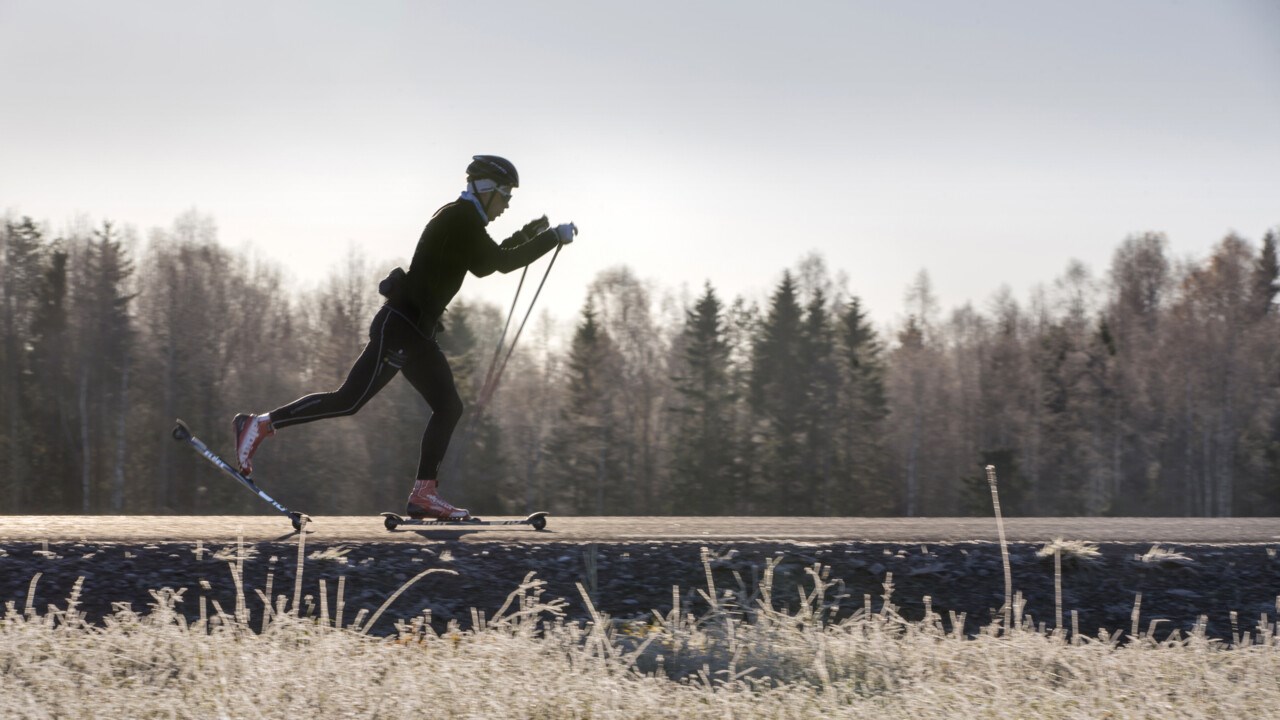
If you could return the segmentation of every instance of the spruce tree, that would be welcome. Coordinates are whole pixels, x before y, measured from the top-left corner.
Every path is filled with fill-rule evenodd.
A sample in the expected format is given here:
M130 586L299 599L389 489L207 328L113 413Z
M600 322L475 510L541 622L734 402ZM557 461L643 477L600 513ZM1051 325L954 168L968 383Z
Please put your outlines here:
M758 504L758 493L753 492L754 483L759 477L759 447L754 435L757 419L750 401L753 375L752 360L755 350L754 343L759 334L761 322L759 306L754 303L749 304L741 297L737 297L726 313L725 335L729 351L728 379L730 395L733 399L729 414L729 424L725 429L724 442L729 445L732 453L731 484L733 488L726 512L739 515L766 513L764 506Z
M35 398L32 408L34 436L40 439L32 445L33 476L46 479L44 500L48 506L66 513L80 509L71 505L72 499L77 495L75 485L74 442L70 434L72 397L69 390L72 386L67 370L67 358L69 345L67 305L68 277L68 254L55 243L48 254L48 259L39 288L38 303L31 325L31 353L33 373L31 388Z
M1269 384L1269 389L1273 402L1269 410L1270 417L1263 425L1269 430L1261 463L1262 467L1254 484L1258 500L1255 509L1259 515L1272 516L1280 514L1280 366L1280 358L1274 351L1264 356L1268 358L1271 369ZM1276 312L1275 297L1280 291L1280 265L1277 260L1277 229L1266 232L1254 277L1255 308L1264 316L1259 328L1260 333L1265 339L1261 345L1273 347L1280 321Z
M838 404L842 377L836 366L836 347L834 327L824 292L817 287L806 307L799 340L799 362L794 370L803 388L804 403L800 406L800 427L803 433L801 453L805 459L798 498L793 513L809 515L829 515L835 512L837 500L845 492L845 479L840 472L837 460L839 412Z
M31 482L32 448L32 434L29 421L33 383L28 382L30 374L40 369L32 365L27 334L37 306L43 251L43 234L29 217L15 223L7 222L0 240L0 299L3 303L4 320L0 330L0 368L4 369L0 381L0 395L5 419L0 435L4 447L0 485L7 504L16 509L26 507Z
M884 515L893 511L893 489L886 480L885 421L888 416L888 405L885 384L884 348L857 297L850 300L839 317L840 367L844 375L840 414L842 425L841 437L843 476L847 479L843 491L837 498L841 514L870 515Z
M628 495L625 488L615 487L623 475L615 434L617 384L620 380L620 362L611 337L598 323L594 304L588 300L573 338L568 359L567 399L563 408L560 426L551 442L550 472L555 490L552 494L556 506L575 514L594 514L623 513L635 509L622 506L616 499Z
M84 247L84 261L74 308L81 344L76 353L81 451L80 507L82 512L97 511L122 512L125 500L129 402L133 354L134 330L129 306L135 295L128 290L128 282L133 273L133 262L111 223L105 222Z
M676 431L673 435L672 462L673 483L672 511L678 514L725 514L730 507L733 491L733 444L730 429L733 397L728 370L730 348L726 338L723 306L708 281L703 295L687 313L680 339L682 350L673 380L679 399L672 409Z
M750 404L758 419L753 432L757 446L758 496L763 514L793 515L799 508L798 499L803 490L802 482L808 470L804 451L803 412L808 397L802 365L802 309L798 300L795 283L789 271L785 273L771 299L769 311L761 327L753 351Z
M1275 296L1280 292L1280 262L1277 257L1277 230L1269 230L1264 237L1263 245L1253 271L1252 286L1252 303L1258 316L1275 312Z
M895 409L900 437L897 443L901 451L902 473L902 493L897 503L908 517L920 514L922 498L924 448L927 442L925 435L926 421L931 414L927 369L934 357L926 343L925 330L915 314L908 316L907 325L897 334L898 345L892 357L897 400Z

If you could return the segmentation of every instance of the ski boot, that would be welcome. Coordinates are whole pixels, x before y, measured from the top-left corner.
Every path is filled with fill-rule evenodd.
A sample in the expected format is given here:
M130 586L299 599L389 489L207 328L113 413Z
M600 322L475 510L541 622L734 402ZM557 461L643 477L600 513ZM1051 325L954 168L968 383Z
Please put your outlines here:
M236 439L236 456L240 473L247 478L252 475L252 457L264 439L273 435L275 431L270 421L269 415L242 414L236 415L233 421L233 428Z
M465 521L471 518L470 513L465 509L456 508L442 498L438 492L438 480L417 480L407 502L406 515L412 519Z

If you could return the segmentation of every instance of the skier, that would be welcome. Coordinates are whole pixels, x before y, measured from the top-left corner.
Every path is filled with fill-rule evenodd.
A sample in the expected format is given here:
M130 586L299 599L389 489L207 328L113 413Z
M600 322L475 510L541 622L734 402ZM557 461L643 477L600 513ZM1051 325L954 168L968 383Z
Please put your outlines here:
M427 402L433 412L424 433L416 479L408 499L406 514L415 519L465 520L471 517L467 510L454 507L440 496L438 472L451 436L464 410L448 363L435 339L443 312L460 287L467 272L483 278L496 270L505 273L527 266L558 245L571 244L578 230L572 222L551 227L545 215L531 222L499 245L492 240L485 227L507 209L513 189L520 185L515 165L500 156L476 155L466 170L467 187L458 199L440 208L427 224L419 240L408 273L397 267L380 285L379 291L387 300L373 317L367 343L342 386L333 392L310 394L263 415L237 414L233 421L239 469L247 478L252 472L252 459L262 441L280 429L322 419L354 414L400 371Z

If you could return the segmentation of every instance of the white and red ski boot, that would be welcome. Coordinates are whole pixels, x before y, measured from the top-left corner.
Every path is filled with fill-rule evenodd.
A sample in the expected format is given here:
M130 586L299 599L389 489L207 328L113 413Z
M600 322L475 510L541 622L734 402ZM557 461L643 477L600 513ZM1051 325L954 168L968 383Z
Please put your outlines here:
M237 414L233 420L233 427L236 439L236 456L240 473L246 477L252 476L252 458L262 441L266 438L274 435L275 431L271 423L269 415Z
M468 520L471 516L467 510L456 508L442 498L438 492L438 480L416 480L412 491L407 502L406 515L414 519L447 520Z

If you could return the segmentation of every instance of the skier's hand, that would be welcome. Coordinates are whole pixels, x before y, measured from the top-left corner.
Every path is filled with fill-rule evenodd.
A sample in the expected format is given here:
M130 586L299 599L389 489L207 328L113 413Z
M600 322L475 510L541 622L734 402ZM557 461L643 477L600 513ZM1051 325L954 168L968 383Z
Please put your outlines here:
M528 223L521 229L521 233L527 238L533 238L542 233L550 229L550 224L546 215L543 216Z
M506 248L516 247L529 241L550 229L549 219L544 215L528 223L506 240L501 243L499 247Z
M572 243L574 238L578 232L577 226L573 222L562 224L557 226L554 230L560 243L564 245Z

